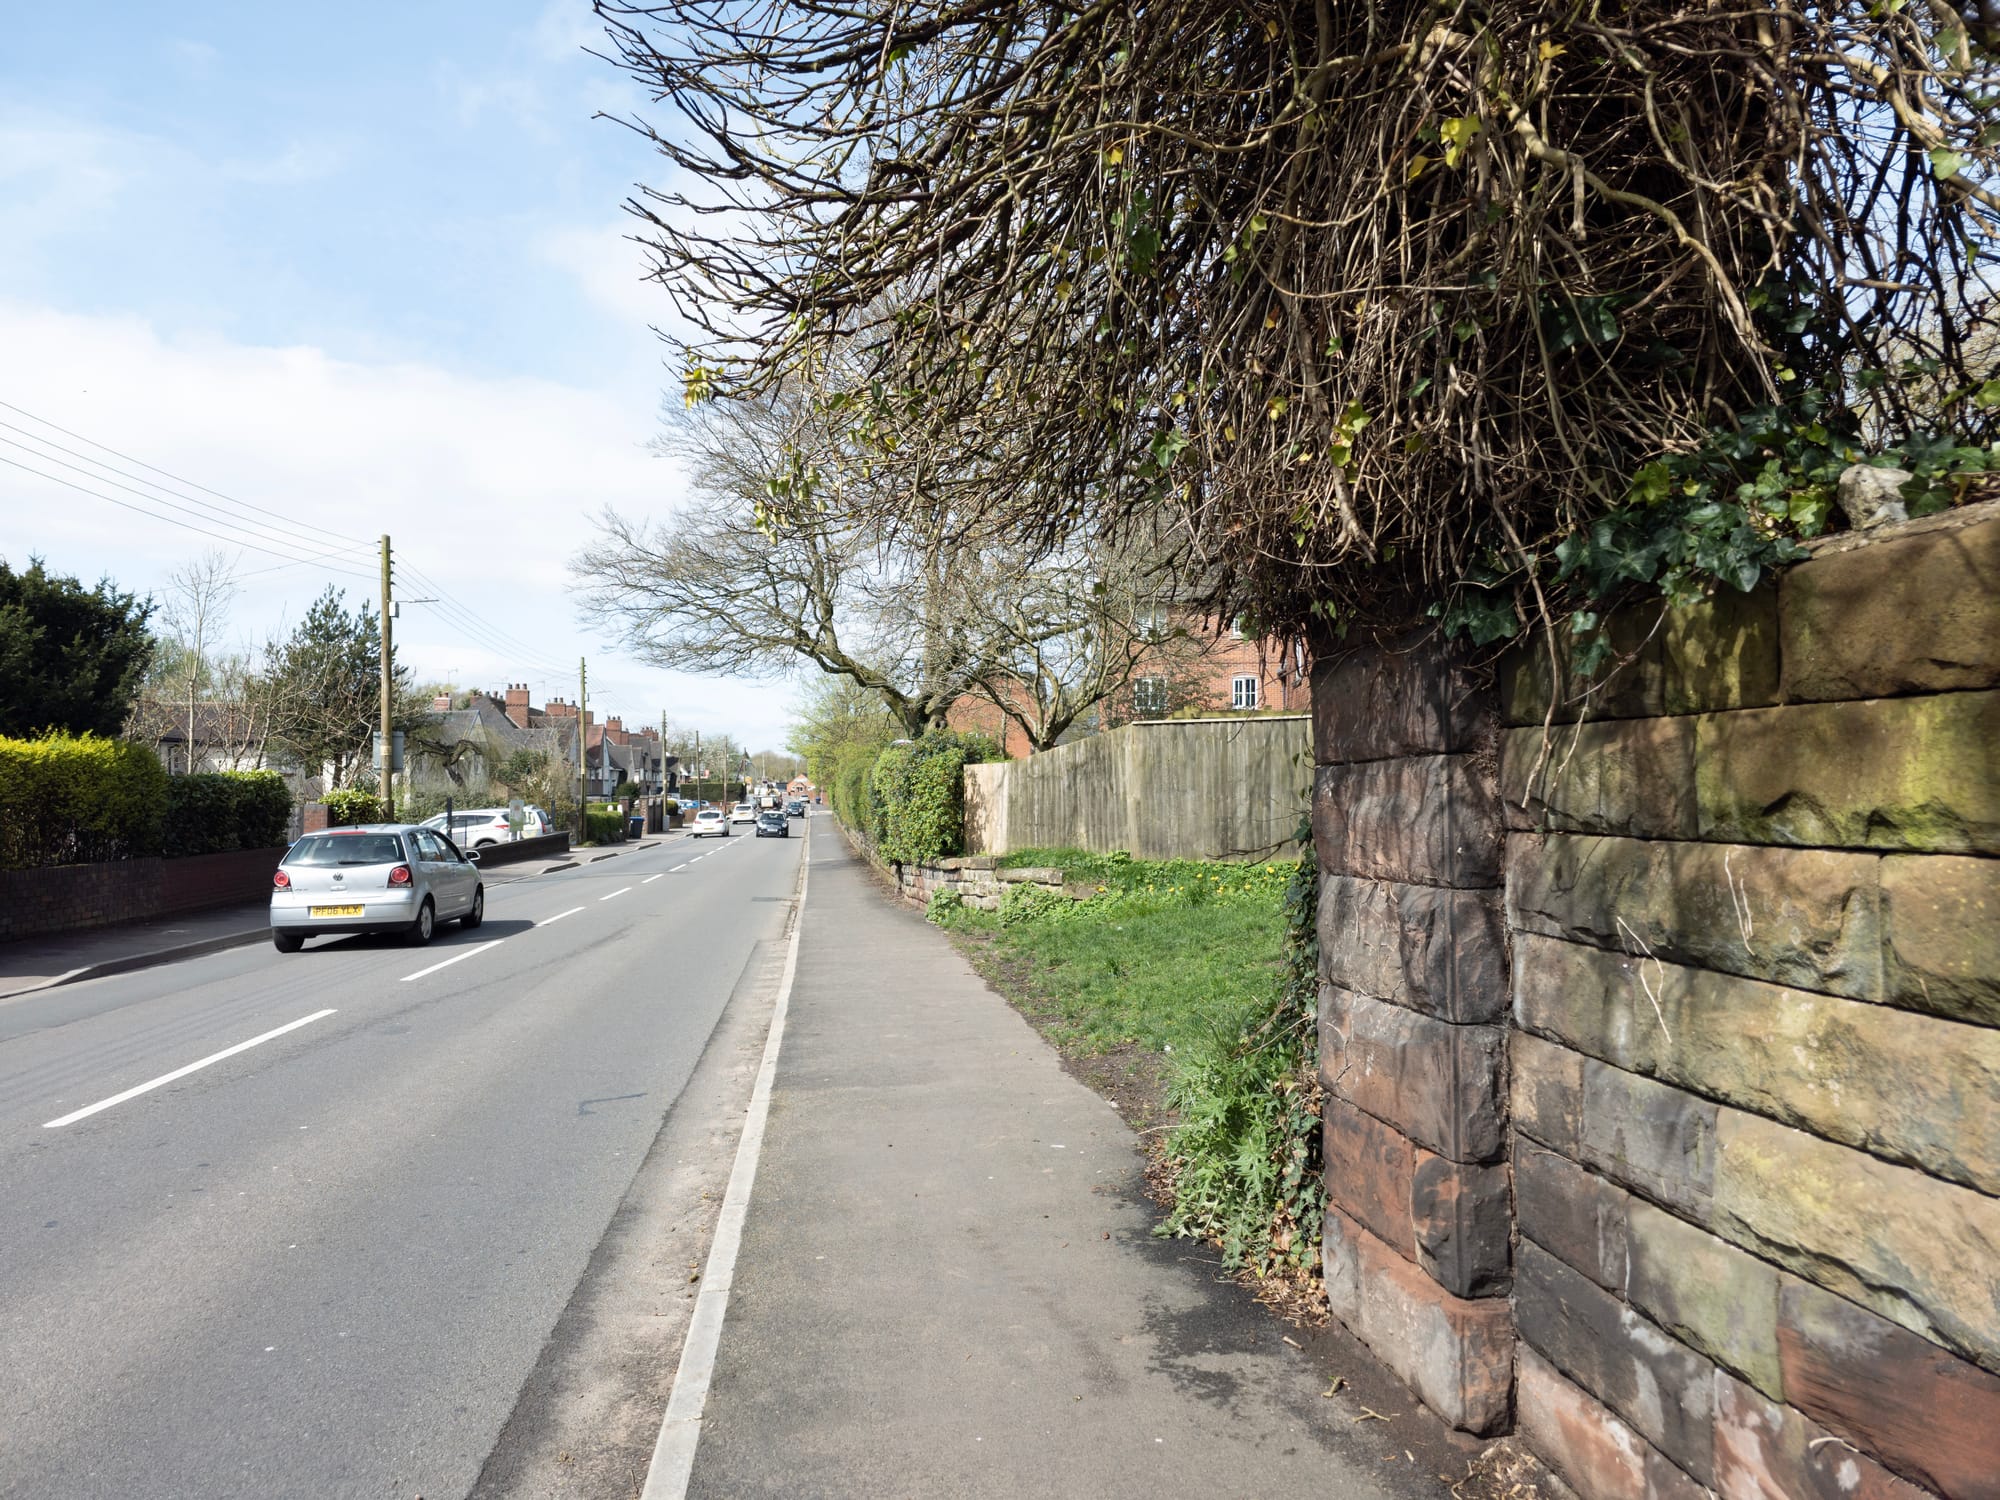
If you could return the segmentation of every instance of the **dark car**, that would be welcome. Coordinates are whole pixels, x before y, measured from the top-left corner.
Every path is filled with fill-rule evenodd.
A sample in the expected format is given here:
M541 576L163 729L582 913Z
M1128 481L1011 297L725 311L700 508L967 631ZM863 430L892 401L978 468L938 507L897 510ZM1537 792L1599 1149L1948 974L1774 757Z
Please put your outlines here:
M806 805L803 799L794 799L787 803L786 811L790 817L803 818L806 814Z
M777 810L766 810L759 813L756 818L755 833L758 838L767 836L788 837L789 829L785 814Z

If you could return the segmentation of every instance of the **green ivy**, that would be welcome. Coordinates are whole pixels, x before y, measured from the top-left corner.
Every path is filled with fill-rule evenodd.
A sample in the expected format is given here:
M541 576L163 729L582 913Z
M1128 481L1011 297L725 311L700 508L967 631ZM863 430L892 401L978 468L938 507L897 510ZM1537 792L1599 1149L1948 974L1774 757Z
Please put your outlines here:
M890 745L875 761L869 779L873 817L872 833L882 858L897 864L922 864L962 852L964 826L963 771L966 764L999 759L997 746L986 736L945 731Z

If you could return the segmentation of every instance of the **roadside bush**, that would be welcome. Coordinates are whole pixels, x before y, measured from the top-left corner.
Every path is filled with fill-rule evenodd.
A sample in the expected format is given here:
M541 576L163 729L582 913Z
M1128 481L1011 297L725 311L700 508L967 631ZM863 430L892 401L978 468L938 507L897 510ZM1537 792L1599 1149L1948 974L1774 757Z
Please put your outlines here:
M168 776L153 753L145 746L95 735L59 732L32 739L0 738L0 868L30 868L118 859L157 852Z
M1017 926L1022 923L1065 914L1076 904L1066 895L1035 884L1021 883L1007 886L1000 896L997 915L1001 927Z
M928 734L915 742L892 744L877 757L869 781L876 814L875 835L881 857L894 863L925 863L963 852L964 822L963 770L966 764L1000 759L998 747L988 736L946 732Z
M877 813L872 790L872 773L880 749L857 745L844 747L838 752L828 779L827 796L836 816L849 827L872 838L877 836Z
M958 891L944 890L935 890L927 901L925 915L927 922L950 930L960 926L968 905Z
M334 788L325 793L321 799L328 811L328 824L332 827L344 827L380 821L382 814L380 802L372 791L360 788Z
M273 771L197 773L169 778L164 789L160 850L167 858L279 846L287 840L292 802L291 794L281 775Z
M594 844L606 844L625 842L627 824L624 815L617 813L592 811L585 815L585 841Z

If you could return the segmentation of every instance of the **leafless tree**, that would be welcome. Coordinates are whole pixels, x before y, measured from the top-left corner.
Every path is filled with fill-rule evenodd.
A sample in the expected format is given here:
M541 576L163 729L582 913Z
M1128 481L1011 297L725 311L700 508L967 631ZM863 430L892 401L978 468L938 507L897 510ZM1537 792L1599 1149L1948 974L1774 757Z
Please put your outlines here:
M198 709L214 688L214 663L211 656L226 625L231 603L239 591L234 579L234 564L222 550L212 550L170 571L161 617L170 633L176 696L186 734L184 772L198 770L198 746L203 738Z

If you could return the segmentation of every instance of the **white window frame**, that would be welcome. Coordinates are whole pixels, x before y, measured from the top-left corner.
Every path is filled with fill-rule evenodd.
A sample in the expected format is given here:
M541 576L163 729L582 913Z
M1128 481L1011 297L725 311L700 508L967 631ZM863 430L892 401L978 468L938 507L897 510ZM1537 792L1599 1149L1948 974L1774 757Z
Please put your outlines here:
M1259 680L1254 674L1237 674L1232 679L1232 710L1256 710L1259 706Z
M1167 710L1167 678L1162 675L1150 675L1133 678L1133 710L1135 714L1164 714Z

